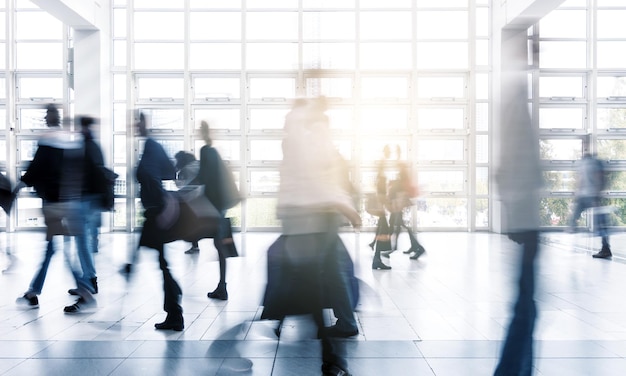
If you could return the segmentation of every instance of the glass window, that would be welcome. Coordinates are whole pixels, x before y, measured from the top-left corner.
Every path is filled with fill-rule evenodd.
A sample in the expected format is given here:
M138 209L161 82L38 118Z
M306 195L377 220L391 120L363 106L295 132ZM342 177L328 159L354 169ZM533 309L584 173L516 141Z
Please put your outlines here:
M173 108L141 108L140 111L144 113L149 119L149 130L158 130L183 129L184 123L184 113L183 109Z
M477 228L487 228L489 225L489 199L476 199L475 202L475 209L476 213L475 220L475 224Z
M476 13L476 28L475 32L477 37L488 37L490 32L490 26L491 22L490 17L489 8L485 7L477 7L475 11Z
M20 162L32 161L37 150L38 146L38 139L21 139L18 143L18 153Z
M247 43L247 52L246 65L248 69L270 69L274 70L279 69L298 69L298 43Z
M598 41L596 45L597 53L597 68L603 69L610 68L623 69L624 63L626 60L626 41Z
M566 226L568 220L571 215L571 209L573 206L573 199L569 198L542 198L540 201L540 226Z
M44 218L41 210L42 206L42 201L40 198L28 197L21 197L16 201L17 210L14 209L17 214L17 227L44 227L45 225Z
M59 40L63 38L63 24L56 18L47 12L16 12L15 15L16 33L15 38L18 40Z
M19 108L19 128L23 130L30 129L47 129L45 118L46 111L43 107L44 105L43 103L41 108ZM63 110L59 107L59 113L61 118L63 118Z
M263 39L270 40L298 39L298 12L246 12L246 37L250 40L259 40Z
M343 40L355 38L355 12L303 12L303 40Z
M248 227L274 227L278 228L282 225L276 215L277 198L265 198L251 197L246 200L246 220Z
M355 8L355 0L302 0L302 5L304 9L313 8L322 8L326 9L339 8Z
M125 40L114 40L113 43L113 62L114 66L119 67L126 66L127 62L127 44Z
M60 77L21 77L18 79L19 99L51 99L49 100L57 99L61 99L64 97L63 92L63 79Z
M596 124L598 129L626 129L626 107L599 107L597 109Z
M435 193L464 192L466 183L465 172L461 170L449 170L447 171L419 171L417 175L418 176L417 180L421 190L427 192L437 194Z
M468 44L465 42L417 42L417 68L422 69L467 69L468 65Z
M360 43L360 64L362 69L410 69L412 61L411 53L412 49L410 43Z
M180 40L184 39L184 12L179 12L170 11L166 12L134 12L134 38L137 40Z
M254 77L249 79L250 98L253 99L276 98L289 99L295 97L296 85L295 79L290 77L272 77L262 78Z
M597 10L597 38L617 38L622 39L626 38L626 30L623 26L624 19L626 19L626 9L621 10L615 9L609 10ZM626 5L622 2L622 6Z
M281 161L283 157L282 152L282 140L250 140L250 160L258 162L267 161Z
M417 39L467 39L468 35L468 15L467 11L418 11L416 23L417 29Z
M274 193L278 192L279 185L280 181L280 175L278 171L262 171L254 170L250 172L250 193Z
M184 142L182 139L162 138L154 137L157 142L162 145L165 151L169 158L173 161L175 160L174 155L179 151L184 150Z
M417 2L417 8L442 8L447 7L445 8L452 7L468 7L468 0L421 0ZM368 0L371 1L377 1L375 0Z
M360 28L360 39L365 40L407 39L410 39L412 34L412 25L411 12L381 11L383 12L361 12L359 20Z
M467 199L457 198L425 198L422 203L418 205L417 224L418 227L439 227L443 228L466 227L468 211L467 204Z
M576 189L576 183L577 175L576 171L560 171L543 171L543 175L544 185L546 190L552 192L574 192Z
M126 74L113 74L113 100L125 100L127 95L127 89Z
M490 86L489 85L489 74L485 73L486 74L479 73L475 75L476 95L476 99L483 99L485 100L489 99Z
M463 77L418 77L417 82L417 94L419 98L431 99L436 98L465 98L465 81Z
M191 69L200 70L217 70L221 69L236 70L241 69L242 64L241 43L191 43L190 48L189 65Z
M583 129L585 124L585 108L581 107L566 107L562 108L548 107L541 107L539 110L539 127L543 129Z
M417 110L417 124L419 129L428 130L459 129L464 129L466 126L464 108L459 108L441 107L435 108L419 107Z
M476 157L476 163L489 163L489 135L476 135L475 138L476 144L476 148L475 153L476 151L475 159Z
M411 0L387 0L383 2L376 0L359 0L359 4L361 8L411 8Z
M241 40L241 24L242 12L190 12L190 40Z
M367 139L361 139L360 144L360 158L361 162L370 163L377 163L382 157L382 151L385 146L391 146L394 152L396 145L400 147L400 155L407 155L408 145L408 141L406 137L396 138L397 139L386 138L382 138Z
M612 192L622 192L626 191L626 171L607 171L606 186L606 190Z
M539 79L539 96L543 98L550 98L554 97L559 98L584 98L584 81L583 77L579 76L568 77L564 76L541 76Z
M0 139L0 162L6 163L7 159L7 155L6 140L2 139ZM6 110L2 110L0 113L1 116L6 116L5 111Z
M573 160L577 160L582 157L583 149L583 142L579 139L540 139L540 155L542 160L552 160L556 161L561 160L569 161Z
M184 45L181 43L134 43L135 53L135 68L139 70L150 69L177 69L182 70L184 67Z
M247 0L246 6L251 9L275 9L284 8L288 9L293 8L298 8L298 0Z
M444 140L438 139L419 139L416 153L418 161L433 161L456 162L460 162L465 160L465 142L461 139L448 139Z
M223 8L241 9L241 0L190 0L190 9L199 8L214 8L218 9Z
M127 13L126 9L115 8L117 9L113 9L113 37L118 38L125 38L127 34Z
M489 131L489 103L476 103L475 123L476 131Z
M113 130L117 132L122 132L127 131L127 126L131 126L130 125L127 119L128 114L127 111L126 103L113 103ZM132 129L131 132L135 132Z
M5 69L6 67L6 44L4 43L0 43L0 69Z
M329 98L351 98L353 90L353 82L352 78L342 77L332 77L310 78L306 78L306 93L308 97L315 97L324 95Z
M355 43L305 43L303 45L303 69L355 69Z
M626 77L622 76L599 76L597 78L596 91L599 98L617 97L621 96L626 97Z
M184 98L184 81L182 77L137 77L136 80L138 100L149 100L161 98L168 98L180 100Z
M239 131L241 128L241 117L239 108L194 108L194 120L198 129L200 126L200 121L204 120L208 122L211 130L220 130Z
M230 162L237 162L241 160L241 143L239 139L214 139L212 145L216 148L223 160ZM194 142L195 150L199 160L199 154L201 147L205 145L205 142L202 140L195 140Z
M559 68L563 69L572 68L586 68L587 64L586 41L540 41L540 47L539 62L540 68Z
M16 69L35 69L44 70L48 69L59 70L64 68L63 61L63 55L64 51L62 43L16 43Z
M606 160L617 161L622 161L626 160L626 140L616 139L597 139L597 153L599 157Z
M127 155L126 150L126 135L113 135L113 162L122 164L126 162Z
M481 66L486 66L490 64L490 59L489 40L483 39L479 40L476 40L475 45L475 56L476 62L475 60L476 65Z
M586 38L586 10L561 10L557 9L549 13L540 20L540 38Z
M144 8L153 9L182 9L184 6L184 0L134 0L134 7L140 9Z
M377 107L372 106L361 109L361 118L359 130L364 131L377 131L382 132L394 130L406 130L408 125L408 110L405 108L399 108Z
M113 168L114 172L118 175L118 177L115 182L114 189L114 194L117 195L124 195L127 193L126 184L126 180L127 168L124 166L116 166Z
M476 167L476 195L487 195L489 192L489 167Z
M361 97L366 99L397 98L405 99L408 97L409 85L407 77L361 77Z
M352 108L330 108L326 113L329 119L329 126L331 130L342 131L349 131L353 129L354 117Z
M249 110L250 114L250 120L249 122L251 130L262 130L266 129L277 130L283 130L285 122L285 117L290 110L286 108L254 108Z
M193 80L193 95L195 100L201 99L210 100L218 100L222 99L227 100L240 98L240 91L241 89L239 77L195 77Z

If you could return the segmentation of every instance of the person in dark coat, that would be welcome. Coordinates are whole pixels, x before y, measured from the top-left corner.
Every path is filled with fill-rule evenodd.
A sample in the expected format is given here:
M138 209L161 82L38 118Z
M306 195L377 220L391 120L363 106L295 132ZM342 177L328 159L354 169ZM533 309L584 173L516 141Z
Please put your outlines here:
M192 153L184 151L180 151L175 154L176 165L175 166L177 173L176 186L180 189L184 189L188 187L198 185L199 162ZM187 254L194 254L199 252L199 240L192 240L192 246L184 252Z
M148 136L147 121L144 114L140 114L140 118L136 125L139 136L145 138L145 144L142 156L136 170L136 178L140 185L140 196L144 211L145 220L140 239L139 245L155 249L158 253L159 266L163 274L164 306L167 316L163 322L154 324L156 329L182 331L184 327L183 311L180 302L182 298L182 290L170 272L167 262L164 256L164 244L172 240L168 232L178 219L178 202L163 188L162 180L174 180L176 176L175 168L161 145L156 141Z
M226 232L224 217L227 209L227 203L225 199L224 185L221 168L223 163L219 154L216 149L212 147L212 141L209 126L206 121L201 121L201 134L205 144L200 151L200 167L197 180L201 184L205 186L204 194L220 213L221 217L218 230L215 235L214 240L214 245L218 252L219 268L220 277L218 285L214 291L208 293L207 296L212 299L228 300L228 293L226 287L226 254L224 248L224 240Z

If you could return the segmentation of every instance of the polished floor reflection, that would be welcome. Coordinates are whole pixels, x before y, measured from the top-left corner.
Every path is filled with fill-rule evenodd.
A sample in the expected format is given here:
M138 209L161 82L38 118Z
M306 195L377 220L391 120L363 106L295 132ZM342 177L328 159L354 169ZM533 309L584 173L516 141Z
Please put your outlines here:
M35 231L10 234L0 234L0 246L10 248L14 255L12 267L0 276L0 375L300 375L320 375L320 346L311 323L303 317L292 317L286 320L279 340L274 333L276 322L259 320L266 275L265 252L278 234L259 233L235 234L241 257L228 260L229 301L211 301L205 296L218 282L217 256L210 240L200 241L200 254L184 254L189 244L182 242L171 243L165 251L184 293L183 304L186 326L184 332L156 331L153 324L163 320L161 278L155 252L142 249L137 270L128 281L119 271L135 241L135 234L102 234L100 253L96 254L99 288L97 311L67 316L62 308L74 300L66 291L72 287L72 278L64 263L62 252L56 254L36 310L20 310L13 301L25 291L44 250L44 234ZM345 233L342 237L354 258L362 292L357 314L361 334L345 341L350 368L354 375L492 375L510 311L518 255L515 244L500 235L483 233L422 233L418 235L428 252L416 261L397 251L386 262L394 268L390 271L370 270L372 253L367 244L374 235ZM626 281L626 264L620 256L626 254L626 235L613 236L614 260L591 259L595 240L584 234L546 233L539 261L538 290L539 316L536 334L536 375L623 375L626 369L626 301L622 298ZM405 234L400 241L401 251L409 245ZM9 257L3 257L4 267L9 267Z

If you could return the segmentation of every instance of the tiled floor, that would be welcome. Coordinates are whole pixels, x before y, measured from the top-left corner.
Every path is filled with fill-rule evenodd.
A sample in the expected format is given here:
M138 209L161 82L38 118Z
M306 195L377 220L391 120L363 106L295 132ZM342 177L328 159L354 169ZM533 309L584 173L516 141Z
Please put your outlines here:
M99 284L98 309L91 314L65 315L61 309L74 300L65 291L73 285L61 253L55 256L37 310L19 310L13 301L26 289L44 249L43 234L35 232L0 234L0 247L8 245L17 257L14 266L0 277L0 375L260 375L320 375L320 346L311 323L300 316L287 319L279 341L274 334L275 322L258 320L265 283L265 251L278 234L260 233L235 234L242 257L227 260L229 301L211 301L205 295L216 286L218 269L215 251L210 240L202 240L200 255L185 255L188 244L175 242L166 248L173 272L183 288L186 326L184 332L156 331L152 325L164 318L160 275L154 250L142 250L137 271L129 282L118 272L135 240L135 234L103 234L101 251L96 257ZM428 252L416 262L396 251L387 262L394 266L391 271L370 270L372 253L367 246L372 233L341 235L353 256L363 289L357 314L361 335L346 341L348 362L354 375L492 375L510 311L518 252L514 244L501 235L482 233L419 233L419 237ZM581 234L548 233L539 261L538 289L539 317L536 332L536 375L626 375L626 303L623 290L626 285L626 266L619 254L626 255L626 235L613 237L614 261L591 259L588 247L600 241ZM407 247L408 239L403 235L400 249Z

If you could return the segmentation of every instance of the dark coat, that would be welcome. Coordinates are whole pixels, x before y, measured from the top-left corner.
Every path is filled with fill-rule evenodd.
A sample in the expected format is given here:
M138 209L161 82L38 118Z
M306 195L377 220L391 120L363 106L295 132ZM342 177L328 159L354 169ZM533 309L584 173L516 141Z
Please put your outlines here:
M216 149L208 145L204 145L200 151L200 167L198 175L198 182L205 186L205 195L217 209L221 212L227 209L224 200L223 191L222 189L223 185L221 171L221 165L223 162L219 154Z
M136 171L136 177L141 187L140 194L141 202L145 209L163 207L164 201L165 190L162 184L162 180L175 180L176 174L175 168L161 145L151 138L147 138L145 142L144 151Z

